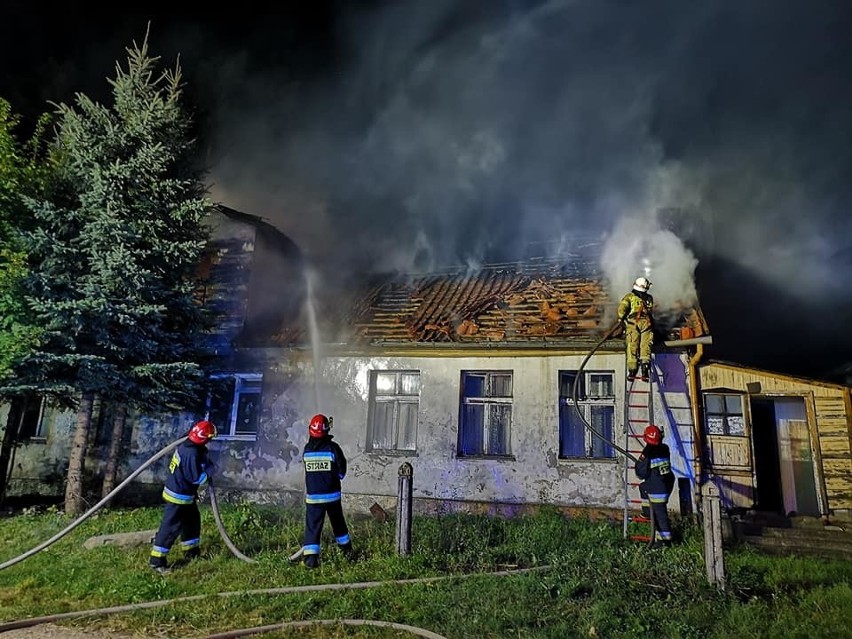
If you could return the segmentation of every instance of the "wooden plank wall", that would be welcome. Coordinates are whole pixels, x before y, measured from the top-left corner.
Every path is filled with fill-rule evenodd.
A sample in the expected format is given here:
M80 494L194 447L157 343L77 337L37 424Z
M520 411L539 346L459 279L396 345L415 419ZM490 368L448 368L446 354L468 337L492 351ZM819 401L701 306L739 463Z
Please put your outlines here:
M843 396L831 396L815 395L814 399L818 428L823 471L830 508L852 509L852 444L850 444L848 402Z
M765 396L802 396L808 401L812 400L816 421L824 482L830 510L852 510L852 405L850 401L850 389L844 386L786 376L769 372L715 363L709 363L699 367L700 391L707 392L716 389L746 390L746 384L756 382L761 384L761 394Z

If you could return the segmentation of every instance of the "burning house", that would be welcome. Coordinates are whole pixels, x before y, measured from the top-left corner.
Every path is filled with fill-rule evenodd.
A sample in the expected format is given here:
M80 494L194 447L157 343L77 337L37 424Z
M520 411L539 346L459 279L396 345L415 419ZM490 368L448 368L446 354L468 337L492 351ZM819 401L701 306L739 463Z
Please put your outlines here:
M729 509L763 506L786 510L795 496L795 511L815 515L850 513L850 389L795 380L704 361L704 348L712 339L699 305L675 309L658 322L651 382L644 391L627 383L623 338L611 333L618 301L608 293L596 242L581 242L560 257L408 275L375 275L334 290L312 275L296 245L261 219L221 208L214 217L210 248L202 268L207 280L201 298L220 318L210 342L217 359L206 413L220 432L211 444L220 492L254 500L294 505L302 504L304 484L301 456L311 415L321 412L334 417L333 434L350 460L343 494L347 509L367 511L375 502L387 510L395 507L400 465L411 464L414 507L421 512L463 511L509 513L544 504L613 517L639 507L630 454L638 455L642 427L652 422L663 430L678 481L669 508L691 513L700 484L710 478L721 486ZM45 409L28 423L11 472L10 492L48 491L61 480L74 416ZM136 416L124 466L125 475L183 433L196 415ZM136 491L159 488L162 470L156 466L140 475ZM810 448L787 464L783 446L806 437ZM97 474L102 441L90 447L89 473ZM779 450L774 467L765 451L772 445ZM769 497L764 488L777 480L783 486Z

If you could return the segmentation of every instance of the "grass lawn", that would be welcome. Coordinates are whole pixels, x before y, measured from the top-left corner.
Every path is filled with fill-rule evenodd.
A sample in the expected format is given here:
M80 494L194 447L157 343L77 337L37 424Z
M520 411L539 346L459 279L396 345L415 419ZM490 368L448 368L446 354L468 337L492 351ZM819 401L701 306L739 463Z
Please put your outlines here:
M448 638L513 638L620 637L776 639L852 637L852 562L763 555L743 548L726 552L727 589L723 592L706 583L701 529L677 521L684 541L671 549L651 549L622 540L621 525L566 519L553 510L511 520L461 515L415 517L412 530L413 552L408 558L395 555L393 523L349 517L357 561L349 563L335 548L326 525L321 567L313 571L289 563L287 557L301 546L303 512L265 506L224 504L222 510L223 523L236 547L257 561L249 564L232 555L218 534L210 507L202 506L202 559L179 567L164 577L147 569L148 545L124 550L110 545L86 551L81 545L89 536L157 528L160 509L104 510L43 551L0 572L0 623L74 611L159 601L167 604L113 614L66 619L63 624L140 636L201 637L230 630L305 620L366 619L415 626ZM71 523L61 512L28 512L0 519L0 564L39 545ZM333 625L278 630L261 635L270 638L415 637L410 632L391 628ZM487 573L515 568L536 570L501 576ZM326 583L329 589L287 589ZM180 562L180 550L176 546L169 560ZM358 584L357 588L341 589L333 584ZM396 580L439 579L400 584ZM389 582L367 587L364 582Z

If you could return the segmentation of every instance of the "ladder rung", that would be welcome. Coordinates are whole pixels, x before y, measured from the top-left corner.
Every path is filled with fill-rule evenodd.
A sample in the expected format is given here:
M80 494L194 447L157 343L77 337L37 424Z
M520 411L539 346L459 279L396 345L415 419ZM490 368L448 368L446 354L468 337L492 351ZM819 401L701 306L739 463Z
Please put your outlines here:
M649 394L651 390L643 389L632 389L628 392L630 393L641 394Z
M637 499L630 499L632 500L628 500L628 503L640 504L643 503L643 500Z
M650 518L642 516L643 515L638 515L631 517L631 521L635 523L650 523Z
M645 405L633 404L627 404L628 408L647 408L650 406L646 404Z
M632 541L636 541L649 542L651 539L651 537L647 535L631 535L630 538Z

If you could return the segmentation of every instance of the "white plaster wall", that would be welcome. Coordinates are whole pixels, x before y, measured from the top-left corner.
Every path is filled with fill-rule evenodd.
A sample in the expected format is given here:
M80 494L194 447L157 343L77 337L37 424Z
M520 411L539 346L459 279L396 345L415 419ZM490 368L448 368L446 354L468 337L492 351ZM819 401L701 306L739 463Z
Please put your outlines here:
M559 505L622 508L624 501L624 459L609 461L558 460L558 371L578 369L585 355L540 357L324 358L317 392L309 379L301 389L294 385L279 399L289 410L305 416L292 432L296 433L293 443L300 451L306 440L306 422L315 411L334 416L333 434L350 460L350 472L344 483L345 495L367 495L397 496L399 466L407 461L414 467L414 497L448 500L490 501L508 503L550 503ZM461 370L512 370L514 387L511 444L512 459L473 459L456 457ZM391 455L366 452L369 376L370 370L418 370L421 374L420 407L416 454L412 455ZM623 354L594 356L584 369L616 371L616 443L620 445L624 414L619 408L624 398ZM303 472L300 464L289 464L286 470L280 464L269 469L268 482L286 490L303 490Z
M442 500L614 508L624 507L624 459L579 461L558 459L558 372L578 369L585 355L536 356L525 357L338 357L321 359L319 381L314 380L312 363L306 359L287 366L288 383L264 389L264 415L256 443L217 439L209 445L219 473L218 487L227 491L287 503L300 503L305 489L301 453L307 438L307 422L318 411L335 417L332 433L349 458L350 470L343 487L346 503L367 507L375 501L386 507L393 507L398 488L398 469L406 461L414 468L414 497ZM511 459L456 458L461 376L461 370L512 370L514 384ZM390 455L366 452L370 370L420 370L421 388L416 453ZM53 413L47 441L24 445L18 450L12 479L44 480L45 465L67 467L67 448L74 426L74 413ZM191 416L175 415L164 418L136 418L131 448L122 466L123 477L164 446L185 433L192 421ZM624 448L624 357L621 353L596 355L587 363L585 370L615 371L615 443ZM693 434L687 398L668 393L666 400L686 446L684 457L673 447L673 462L676 472L688 467ZM138 482L161 484L164 465L158 462L138 478ZM655 412L661 416L664 408L655 397ZM670 509L677 509L677 492L670 501Z

